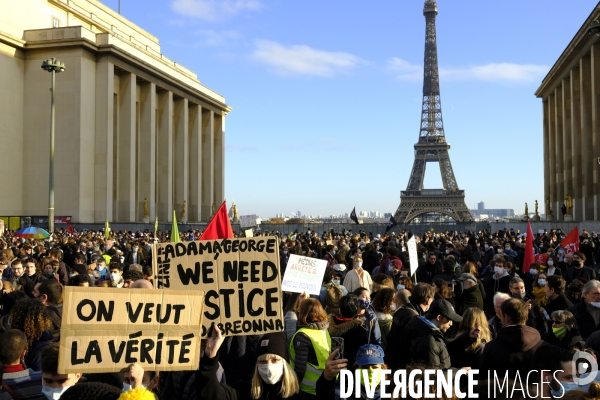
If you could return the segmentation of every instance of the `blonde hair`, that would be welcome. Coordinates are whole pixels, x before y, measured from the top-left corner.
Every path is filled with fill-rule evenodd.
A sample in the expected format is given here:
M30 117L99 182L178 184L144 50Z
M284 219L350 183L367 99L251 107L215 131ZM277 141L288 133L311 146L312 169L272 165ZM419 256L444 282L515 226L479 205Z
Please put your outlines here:
M479 327L481 331L475 342L465 349L468 351L474 351L483 343L489 342L492 338L485 314L482 310L476 307L470 307L465 310L462 316L463 318L459 326L459 334L465 332L469 332L473 329Z
M251 384L251 397L254 399L258 399L261 397L263 389L263 381L258 372L258 362L265 361L274 357L283 363L283 372L281 390L279 393L283 399L291 397L299 392L300 388L296 374L284 359L274 354L264 354L257 357L257 362Z

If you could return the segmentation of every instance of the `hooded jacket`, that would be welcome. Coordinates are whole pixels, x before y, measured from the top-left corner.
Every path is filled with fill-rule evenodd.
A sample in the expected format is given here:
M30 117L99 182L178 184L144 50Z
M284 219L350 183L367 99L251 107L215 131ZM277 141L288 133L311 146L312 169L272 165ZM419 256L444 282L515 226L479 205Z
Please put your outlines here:
M600 330L600 322L597 324L587 308L587 302L584 300L579 303L568 308L567 311L571 312L575 318L582 337L585 341L593 332Z
M519 371L521 377L526 376L530 369L531 360L535 352L544 342L541 338L539 332L535 329L525 325L513 325L500 328L496 338L487 343L483 350L482 357L482 362L480 368L480 377L488 377L488 370L492 375L494 372L499 376L505 376L505 373L514 374Z
M484 288L486 295L485 306L484 310L488 316L494 315L493 296L498 292L509 293L509 289L511 277L505 269L502 276L498 278L495 273L492 273L484 279Z
M441 331L430 322L423 316L419 316L410 320L406 328L407 334L411 339L410 344L410 353L412 361L416 363L423 364L430 368L447 369L451 367L451 362L449 353L446 347L446 339Z
M474 307L483 309L484 304L482 295L480 289L479 285L475 285L468 289L463 290L462 295L455 299L456 305L456 312L462 315L467 308Z

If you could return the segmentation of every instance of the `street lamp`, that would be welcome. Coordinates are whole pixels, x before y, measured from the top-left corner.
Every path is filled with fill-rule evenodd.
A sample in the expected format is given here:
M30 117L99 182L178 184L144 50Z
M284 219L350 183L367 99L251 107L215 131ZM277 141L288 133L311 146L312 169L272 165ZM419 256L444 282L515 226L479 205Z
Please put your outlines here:
M41 68L52 74L51 85L51 116L50 139L50 153L49 176L49 198L48 217L49 219L48 224L50 234L54 233L54 153L55 131L55 74L65 70L65 64L54 58L43 61Z

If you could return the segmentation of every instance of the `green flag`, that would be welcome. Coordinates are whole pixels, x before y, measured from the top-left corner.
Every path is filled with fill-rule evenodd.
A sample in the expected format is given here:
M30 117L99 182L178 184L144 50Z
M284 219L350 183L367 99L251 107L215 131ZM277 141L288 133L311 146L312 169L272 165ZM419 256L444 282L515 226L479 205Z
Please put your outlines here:
M105 237L106 239L110 239L110 230L108 220L107 220L105 224Z
M180 240L178 228L176 218L176 212L177 211L173 210L172 230L171 231L171 242L180 242Z

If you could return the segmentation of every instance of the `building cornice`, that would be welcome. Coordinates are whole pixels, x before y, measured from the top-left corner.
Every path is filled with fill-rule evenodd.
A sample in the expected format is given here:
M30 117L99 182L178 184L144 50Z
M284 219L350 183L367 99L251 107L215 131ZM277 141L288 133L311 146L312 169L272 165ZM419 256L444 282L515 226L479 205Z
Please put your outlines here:
M592 21L596 19L600 19L600 1L580 28L543 80L540 86L535 92L535 96L539 98L545 98L553 92L554 90L578 63L581 58L586 54L598 39L598 36L588 34L588 29Z

